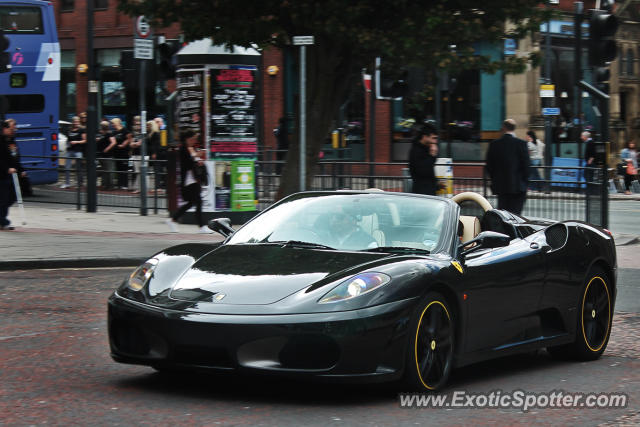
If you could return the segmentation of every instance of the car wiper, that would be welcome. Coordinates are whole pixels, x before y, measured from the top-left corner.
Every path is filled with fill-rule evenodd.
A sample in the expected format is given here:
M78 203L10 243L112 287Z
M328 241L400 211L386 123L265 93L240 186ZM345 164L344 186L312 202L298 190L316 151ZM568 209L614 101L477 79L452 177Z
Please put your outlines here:
M416 253L425 255L430 254L430 250L415 248L406 247L386 246L372 248L364 250L367 252L380 252L403 253Z
M304 248L321 249L325 249L334 250L334 248L321 244L309 242L293 240L288 240L286 241L273 241L267 243L276 244L292 247Z

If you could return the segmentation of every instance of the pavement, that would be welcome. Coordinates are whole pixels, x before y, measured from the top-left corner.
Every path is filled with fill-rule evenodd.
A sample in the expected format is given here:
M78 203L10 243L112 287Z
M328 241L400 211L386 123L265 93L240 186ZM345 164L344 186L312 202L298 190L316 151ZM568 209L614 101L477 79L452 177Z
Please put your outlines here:
M9 218L16 230L10 231L0 231L0 270L11 270L41 268L66 268L136 266L157 252L170 246L191 242L217 242L223 240L222 236L216 233L199 235L197 226L192 224L179 224L179 233L171 233L165 221L168 217L166 213L155 215L140 216L138 211L99 210L95 213L89 213L83 210L76 210L74 206L49 205L26 202L24 210L27 224L22 226L22 220L18 206L14 204L9 210Z
M51 205L26 202L24 211L27 224L23 225L20 210L15 204L10 210L9 217L16 229L12 231L0 231L0 270L12 270L42 268L75 268L136 266L166 247L191 242L218 242L224 239L217 233L199 235L197 226L192 224L179 224L179 233L171 233L166 223L167 214L140 216L138 211L109 210L103 209L95 213L89 213L83 210L76 210L74 206ZM638 235L614 234L618 251L619 267L637 268L640 257L640 231Z

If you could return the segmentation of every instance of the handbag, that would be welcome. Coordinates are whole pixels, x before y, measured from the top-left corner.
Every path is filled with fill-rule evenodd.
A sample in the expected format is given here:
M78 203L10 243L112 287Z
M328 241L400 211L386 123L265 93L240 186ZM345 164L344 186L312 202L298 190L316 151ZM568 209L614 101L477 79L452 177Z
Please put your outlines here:
M627 166L626 162L620 162L617 166L617 174L620 175L625 175Z
M632 162L630 161L627 162L626 173L628 175L636 175L637 173L637 169L634 167Z

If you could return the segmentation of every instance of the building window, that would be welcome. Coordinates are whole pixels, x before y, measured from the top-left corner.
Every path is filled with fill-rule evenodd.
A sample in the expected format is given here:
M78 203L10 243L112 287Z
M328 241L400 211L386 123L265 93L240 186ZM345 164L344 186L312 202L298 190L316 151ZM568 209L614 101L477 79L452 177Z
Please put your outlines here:
M73 11L74 9L74 0L62 0L61 3L61 10L62 12L66 12Z
M625 73L626 69L626 58L623 54L623 52L622 48L618 48L618 59L619 57L618 70L620 76L621 76Z
M630 77L634 75L634 68L635 64L634 55L632 49L627 50L627 67L626 74Z
M107 9L108 7L108 0L94 0L94 10L103 9Z

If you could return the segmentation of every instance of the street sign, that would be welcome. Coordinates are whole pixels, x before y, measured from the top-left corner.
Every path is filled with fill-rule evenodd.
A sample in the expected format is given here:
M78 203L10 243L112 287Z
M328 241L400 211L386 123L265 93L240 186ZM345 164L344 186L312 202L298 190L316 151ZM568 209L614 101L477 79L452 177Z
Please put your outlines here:
M314 36L294 36L293 39L293 44L296 45L313 45L314 43Z
M153 59L154 49L154 45L153 40L142 39L136 38L134 41L134 59Z
M560 108L553 107L549 107L547 108L543 108L542 111L542 115L545 116L556 116L560 115Z
M136 38L142 38L144 39L149 37L151 33L151 27L148 22L145 16L138 16L135 24Z
M543 85L540 85L540 97L548 97L552 98L555 97L555 85L551 84L547 84Z
M145 16L138 16L135 22L134 55L134 59L153 59L154 51L154 45L151 26Z

